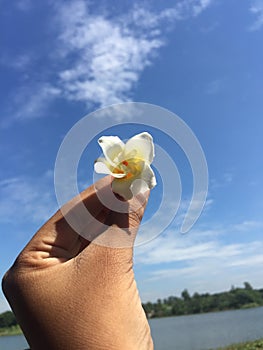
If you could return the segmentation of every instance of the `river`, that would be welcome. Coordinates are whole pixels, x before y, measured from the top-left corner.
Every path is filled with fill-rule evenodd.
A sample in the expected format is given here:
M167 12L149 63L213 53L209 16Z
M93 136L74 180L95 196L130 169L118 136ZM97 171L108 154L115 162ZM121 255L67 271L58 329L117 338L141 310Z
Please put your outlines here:
M229 311L213 313L155 319L150 319L150 325L155 345L155 350L202 350L215 349L221 346L226 346L233 343L241 342L263 338L263 307L253 309ZM22 350L27 348L27 344L23 336L11 336L9 337L0 337L0 350Z
M263 338L263 307L251 309L230 311L212 313L157 319L150 320L150 324L155 345L155 350L203 350L214 349L222 346L226 346L234 343Z

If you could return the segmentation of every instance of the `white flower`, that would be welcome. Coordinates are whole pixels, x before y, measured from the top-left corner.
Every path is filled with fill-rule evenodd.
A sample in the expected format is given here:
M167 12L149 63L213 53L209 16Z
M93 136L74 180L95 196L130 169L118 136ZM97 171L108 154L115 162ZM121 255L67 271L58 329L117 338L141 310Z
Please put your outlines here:
M125 145L117 136L103 136L98 141L102 149L105 158L99 158L95 161L94 168L97 173L109 174L113 176L112 188L114 193L118 194L127 200L132 198L132 196L153 188L156 184L156 179L153 171L150 165L152 163L154 156L154 146L152 137L148 132L143 132L130 138Z

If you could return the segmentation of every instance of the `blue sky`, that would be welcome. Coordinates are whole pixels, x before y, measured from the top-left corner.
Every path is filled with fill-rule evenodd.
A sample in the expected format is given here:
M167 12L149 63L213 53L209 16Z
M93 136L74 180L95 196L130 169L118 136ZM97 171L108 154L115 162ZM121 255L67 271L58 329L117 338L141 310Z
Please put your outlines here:
M1 45L0 60L1 87L0 106L1 161L0 184L0 224L0 278L30 238L57 207L53 182L53 170L58 149L64 137L73 125L88 113L114 103L130 101L147 102L166 108L180 116L189 126L198 138L206 155L209 173L209 186L208 197L204 212L190 232L183 236L177 231L189 202L192 189L191 174L182 153L166 144L181 176L183 192L179 213L173 222L161 236L149 243L136 248L135 257L135 273L143 302L178 294L186 287L191 292L212 292L229 289L233 285L240 285L246 280L256 287L262 287L263 242L262 238L263 222L262 164L263 58L262 38L263 30L263 1L211 0L145 1L132 4L128 1L66 1L0 0ZM79 179L81 188L90 183L93 160L98 157L100 151L95 138L91 157L83 155ZM154 190L146 216L149 219L158 206L161 184L162 179ZM140 129L135 127L128 132L121 128L113 130L124 138ZM0 312L9 307L0 293Z

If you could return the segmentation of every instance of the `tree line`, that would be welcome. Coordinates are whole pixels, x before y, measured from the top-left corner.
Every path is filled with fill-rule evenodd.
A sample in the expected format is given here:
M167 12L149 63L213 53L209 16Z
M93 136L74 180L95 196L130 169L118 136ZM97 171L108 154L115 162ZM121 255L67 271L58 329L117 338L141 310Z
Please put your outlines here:
M151 302L143 303L143 307L148 318L159 317L194 314L219 311L245 308L263 306L263 289L253 289L250 283L244 281L244 287L242 288L231 287L230 291L212 294L206 293L203 294L195 293L191 296L187 289L183 290L180 297L171 296L162 300L158 298L157 302Z
M16 319L12 311L7 311L5 312L0 314L0 329L3 328L8 328L14 326L16 326L18 324Z

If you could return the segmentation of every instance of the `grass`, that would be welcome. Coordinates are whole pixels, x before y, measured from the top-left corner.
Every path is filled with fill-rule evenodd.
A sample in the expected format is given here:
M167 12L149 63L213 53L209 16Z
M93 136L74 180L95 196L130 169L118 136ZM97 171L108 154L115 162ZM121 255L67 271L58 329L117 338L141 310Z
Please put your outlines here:
M248 342L243 343L235 344L222 348L218 348L217 350L254 350L263 349L263 339L259 339L254 341Z
M7 336L18 335L22 334L22 331L20 327L18 326L20 325L17 325L15 326L3 328L0 328L0 336Z

